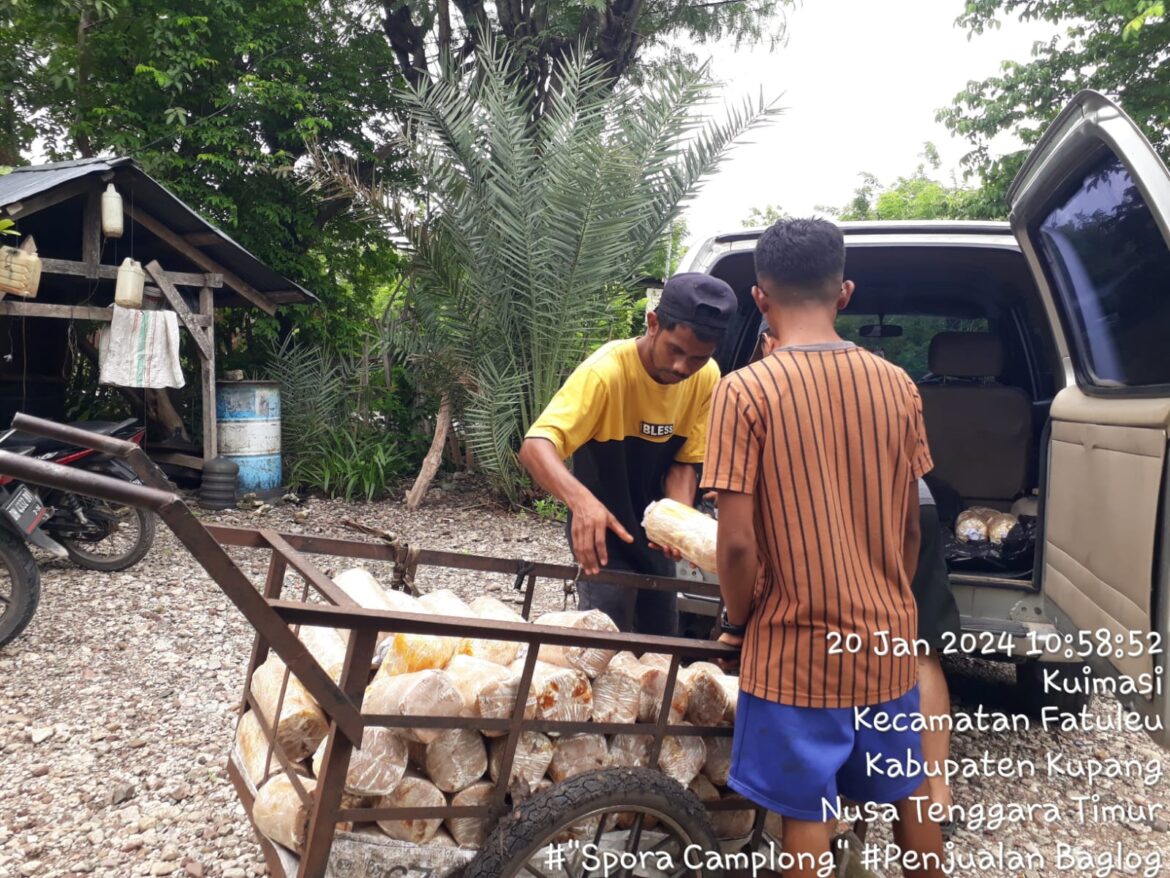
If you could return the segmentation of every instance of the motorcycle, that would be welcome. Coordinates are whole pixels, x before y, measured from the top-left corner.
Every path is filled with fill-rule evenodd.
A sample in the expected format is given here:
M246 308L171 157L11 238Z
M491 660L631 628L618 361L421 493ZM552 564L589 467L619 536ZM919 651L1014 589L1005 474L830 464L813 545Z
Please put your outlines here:
M39 599L39 572L28 545L36 546L59 558L67 558L84 568L109 572L127 569L142 559L150 549L155 536L155 517L148 511L49 488L42 493L10 477L0 475L0 569L8 575L0 579L0 646L15 638L30 621ZM0 436L0 449L141 484L137 475L126 462L92 449L11 429ZM119 422L78 422L69 426L140 444L146 432L132 419Z

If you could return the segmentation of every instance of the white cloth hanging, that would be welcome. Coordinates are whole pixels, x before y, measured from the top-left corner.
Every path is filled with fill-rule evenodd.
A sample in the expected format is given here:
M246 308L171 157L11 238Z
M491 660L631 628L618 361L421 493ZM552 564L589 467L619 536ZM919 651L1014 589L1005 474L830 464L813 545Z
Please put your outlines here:
M183 387L185 382L180 359L180 336L177 313L169 310L148 311L122 308L114 304L111 322L102 328L99 340L99 383L129 387L150 388Z

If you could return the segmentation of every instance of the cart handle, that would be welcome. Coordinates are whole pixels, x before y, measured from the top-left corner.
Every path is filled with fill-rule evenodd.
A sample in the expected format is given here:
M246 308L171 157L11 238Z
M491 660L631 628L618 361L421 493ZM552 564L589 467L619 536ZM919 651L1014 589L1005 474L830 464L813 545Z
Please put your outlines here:
M136 443L18 412L13 417L11 428L101 452L125 460L144 483L160 490L171 491L174 487L165 476ZM138 502L130 505L143 505ZM74 490L83 493L79 488Z
M180 502L180 498L174 492L132 483L108 476L0 450L0 473L32 484L89 496L110 502L148 509L157 512L172 504Z

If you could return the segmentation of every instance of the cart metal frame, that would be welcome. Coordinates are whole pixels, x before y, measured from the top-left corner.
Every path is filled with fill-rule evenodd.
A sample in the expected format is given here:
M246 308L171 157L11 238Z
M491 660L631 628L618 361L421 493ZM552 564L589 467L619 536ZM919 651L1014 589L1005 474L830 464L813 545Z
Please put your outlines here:
M597 577L580 576L576 567L418 549L389 538L371 542L279 533L273 530L203 525L140 446L18 413L12 427L96 449L126 460L144 484L129 483L0 451L0 472L37 485L57 488L154 511L256 630L239 709L252 709L269 744L264 780L282 770L311 814L296 878L324 878L337 824L375 821L459 817L486 819L491 826L509 811L509 779L521 732L651 735L649 766L656 766L665 736L730 736L731 728L671 724L669 713L682 660L716 661L733 657L734 649L715 642L633 634L586 631L539 625L368 610L354 603L308 556L392 563L391 586L410 591L419 566L513 575L516 588L524 590L523 617L528 618L539 579L601 581L641 589L699 592L718 598L718 585L613 571ZM361 709L379 631L521 642L528 646L512 715L506 719L362 714ZM419 808L342 808L342 794L352 748L360 744L365 727L471 729L507 732L492 802L482 806ZM551 645L661 653L671 657L661 711L654 723L573 722L526 719L524 713L540 646ZM258 710L250 689L252 673L274 652L286 667L275 715L279 718L290 675L295 676L320 706L329 723L323 766L311 796L293 767L273 744L274 731ZM349 632L343 671L335 684L298 638L299 626L331 627ZM266 579L258 588L231 558L225 547L268 550ZM730 798L708 805L709 810L752 810L757 812L750 847L759 845L765 812L744 798ZM228 759L228 774L251 820L252 794L234 759ZM272 874L288 878L273 843L255 831ZM286 575L291 571L302 579L299 600L285 599ZM641 833L639 824L629 835L631 848Z

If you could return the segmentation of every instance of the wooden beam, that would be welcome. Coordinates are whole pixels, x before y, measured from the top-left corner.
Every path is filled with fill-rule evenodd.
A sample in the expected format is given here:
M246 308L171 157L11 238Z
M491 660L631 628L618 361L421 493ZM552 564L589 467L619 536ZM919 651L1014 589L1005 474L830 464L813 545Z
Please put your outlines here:
M4 211L11 219L24 218L45 209L85 193L96 184L89 176L68 182L22 201L10 203L4 206Z
M227 243L219 234L212 232L197 232L183 235L183 239L188 243L196 247L207 246L212 246Z
M62 305L20 300L0 300L0 316L38 317L109 322L112 318L112 309L106 308ZM198 327L211 326L211 320L203 315L193 315L193 321Z
M288 289L269 292L264 293L270 300L278 304L301 303L310 303L313 301L306 297L304 293L299 290Z
M216 403L216 374L214 326L214 303L212 289L205 287L200 290L200 315L212 321L206 330L210 353L201 362L202 396L203 456L204 460L211 460L218 456L217 418Z
M157 261L151 261L145 268L146 272L156 283L194 339L201 352L203 360L213 356L204 328L200 327L194 322L193 315L175 286L168 279L165 272Z
M82 261L86 267L86 277L93 279L98 278L98 267L100 262L102 238L101 219L101 190L95 187L87 192L82 224Z
M207 286L215 288L223 287L222 274L211 273L166 272L168 279L176 286L199 287ZM51 274L88 277L86 263L71 260L42 258L42 274ZM97 277L101 279L112 280L117 278L118 266L99 264L97 268Z
M176 452L154 451L147 448L147 453L150 458L157 463L163 463L172 464L199 471L203 468L204 461L194 456Z
M243 297L270 316L275 315L276 305L253 287L215 261L197 248L188 243L179 235L149 214L133 206L130 201L124 199L123 208L132 219L205 270L222 274L225 284L233 289Z

